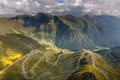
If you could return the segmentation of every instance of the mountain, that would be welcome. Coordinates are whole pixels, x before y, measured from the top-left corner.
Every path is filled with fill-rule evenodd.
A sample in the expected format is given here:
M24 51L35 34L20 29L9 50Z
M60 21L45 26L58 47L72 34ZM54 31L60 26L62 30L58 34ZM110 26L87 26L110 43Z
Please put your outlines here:
M120 29L119 22L120 18L119 18L112 16L105 15L97 16L92 16L84 15L86 16L76 17L71 15L59 16L53 16L49 14L41 13L39 13L33 16L27 14L18 16L11 18L0 18L0 80L118 80L120 79L119 60L119 47L115 46L120 46L120 36L119 38ZM89 50L97 51L96 53ZM104 49L105 50L100 50L100 49ZM101 53L102 54L97 54L97 53Z
M92 16L84 15L86 16L76 17L71 15L59 16L53 16L49 14L41 13L39 13L34 16L28 15L22 15L7 19L5 18L0 19L1 28L2 28L6 31L1 31L1 34L6 32L7 34L8 32L10 33L12 32L19 33L31 36L33 36L40 39L44 39L49 42L51 42L58 47L63 48L65 48L71 50L88 49L92 50L99 46L102 47L110 47L119 46L120 44L119 40L120 40L119 34L120 32L120 18L112 16L105 15L97 16Z

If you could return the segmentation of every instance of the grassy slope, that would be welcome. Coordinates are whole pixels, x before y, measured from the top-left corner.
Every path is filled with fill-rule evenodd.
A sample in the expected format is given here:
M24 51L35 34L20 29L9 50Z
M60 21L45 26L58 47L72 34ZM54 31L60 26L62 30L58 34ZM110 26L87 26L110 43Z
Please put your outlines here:
M29 52L31 51L30 45L32 48L40 48L38 47L42 48L42 46L36 41L32 39L27 37L20 34L6 34L4 35L0 35L0 71L9 65L13 63L11 62L13 62L19 58L23 56Z
M0 34L11 33L20 33L22 30L24 33L25 30L21 27L20 26L17 22L4 18L0 18Z
M69 53L65 54L63 54L58 62L55 66L51 66L53 65L47 63L45 60L45 59L40 62L35 68L34 70L36 75L35 76L35 80L43 80L47 79L52 80L63 80L67 79L67 75L72 73L72 71L77 67L75 67L77 63L76 63L78 59L85 50L82 50L82 51L74 53L74 54ZM113 68L111 64L106 61L107 60L101 59L104 58L100 56L89 51L89 52L93 57L95 59L95 63L97 67L103 70L104 70L104 71L110 79L111 80L118 80L120 79L119 72L118 72ZM2 80L11 80L12 77L12 80L16 80L17 79L22 80L20 79L24 80L25 79L21 76L23 75L21 71L21 62L25 61L24 60L24 59L21 61L17 64L16 64L12 67L6 72L2 75ZM81 73L82 74L86 72L93 72L96 76L97 80L105 80L104 76L93 67L91 63L87 63L89 64L82 65L79 69L76 74L77 74L78 77L81 77ZM28 72L29 75L31 75L31 72L30 74L29 70L33 65L34 64L43 56L46 51L44 50L43 49L42 53L37 54L39 55L33 56L27 61L25 68ZM49 53L51 54L49 58L51 62L54 62L56 57L59 55L57 54L56 50L53 50ZM83 57L86 58L86 61L90 60L87 58L89 57Z
M120 74L119 76L120 72L116 70L116 67L115 69L113 65L110 64L112 63L109 63L109 62L105 60L106 59L101 56L99 56L99 55L89 51L89 53L93 56L96 66L100 69L108 76L109 80L119 80L120 78ZM95 75L97 80L106 80L104 76L102 76L104 75L100 73L89 61L88 57L84 57L84 61L82 59L82 63L85 63L79 68L79 70L72 74L71 77L70 76L68 80L72 80L76 79L75 80L77 79L80 80L78 79L83 80L81 78L83 73L90 72L94 73L94 75ZM84 62L86 62L88 63L86 63Z
M120 72L116 70L116 69L110 62L106 60L106 58L96 54L94 54L94 56L95 62L97 67L103 70L106 74L106 76L107 74L110 79L111 80L119 80L120 78L120 74L119 76Z

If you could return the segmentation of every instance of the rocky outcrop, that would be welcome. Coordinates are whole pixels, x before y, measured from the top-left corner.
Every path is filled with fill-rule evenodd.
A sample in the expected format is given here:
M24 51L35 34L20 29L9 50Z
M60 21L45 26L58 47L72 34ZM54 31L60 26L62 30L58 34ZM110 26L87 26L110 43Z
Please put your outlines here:
M94 73L90 72L86 72L86 73L81 74L83 75L76 74L72 74L67 80L97 80Z

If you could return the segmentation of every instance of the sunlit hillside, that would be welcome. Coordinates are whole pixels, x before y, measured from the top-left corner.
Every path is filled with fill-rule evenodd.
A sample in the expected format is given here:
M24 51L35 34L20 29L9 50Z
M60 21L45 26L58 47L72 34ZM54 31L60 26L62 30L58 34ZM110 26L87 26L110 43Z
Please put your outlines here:
M32 50L33 49L38 48L38 50L40 46L41 50L43 46L41 45L36 41L23 35L19 34L6 34L4 35L0 35L0 71L1 71L5 68L13 63L13 62L22 57Z
M94 78L94 80L106 80L108 77L108 80L119 80L120 76L119 77L119 72L107 61L101 56L90 51L86 50L82 50L74 53L72 52L63 52L63 54L58 54L56 50L43 50L45 51L41 51L38 53L29 57L29 59L27 59L30 54L29 52L29 55L24 57L23 59L19 61L8 69L6 72L1 75L1 79L4 80L14 80L18 79L25 80L28 78L32 78L32 76L34 76L33 79L36 80L47 80L45 79L54 80L77 80L86 79L89 77L83 77L88 75L85 73L92 73L91 79ZM25 77L25 72L24 74L23 69L25 69L27 73ZM25 65L24 68L23 67L22 69L23 65ZM26 61L25 63L23 62ZM33 72L32 70L33 67ZM58 58L59 56L59 60ZM26 77L27 76L29 77Z

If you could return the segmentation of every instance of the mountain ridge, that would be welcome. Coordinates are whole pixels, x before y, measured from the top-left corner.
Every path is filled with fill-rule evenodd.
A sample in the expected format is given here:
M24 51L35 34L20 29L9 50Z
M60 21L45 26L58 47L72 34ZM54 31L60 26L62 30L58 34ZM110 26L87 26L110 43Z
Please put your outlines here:
M93 50L96 46L109 47L119 46L120 44L119 39L120 41L120 37L118 37L119 31L120 33L119 26L119 21L116 23L109 23L111 22L110 19L117 20L119 20L120 19L118 18L116 19L116 17L103 15L102 19L100 16L91 16L87 15L80 17L76 17L71 15L61 16L53 16L49 14L39 13L33 16L29 15L23 15L12 18L10 18L6 21L12 23L17 23L13 25L16 29L19 25L19 31L20 29L23 34L31 34L35 37L40 39L44 39L48 41L52 41L57 47L64 48L72 50L77 50L82 49L84 48ZM113 36L112 37L112 40L111 38L109 35ZM4 26L8 26L9 25L5 25L5 23ZM2 22L0 24L3 24ZM22 31L23 29L24 31L24 32ZM17 31L19 32L18 29ZM74 46L69 46L72 45ZM117 24L115 25L113 24ZM28 30L30 31L27 31ZM95 34L97 35L94 35Z

